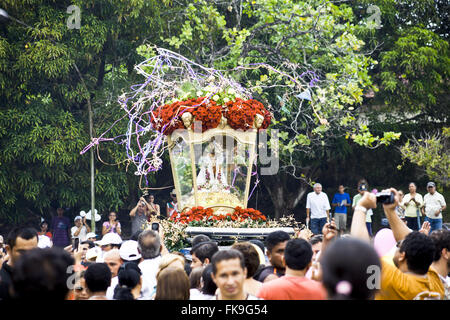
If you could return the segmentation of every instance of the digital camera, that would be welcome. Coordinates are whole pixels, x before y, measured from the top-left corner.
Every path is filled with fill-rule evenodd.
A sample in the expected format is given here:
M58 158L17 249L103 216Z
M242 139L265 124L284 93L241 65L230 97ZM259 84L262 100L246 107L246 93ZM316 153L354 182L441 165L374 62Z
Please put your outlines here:
M379 203L386 204L390 204L394 203L395 199L394 200L395 196L393 192L387 191L389 192L380 192L376 193L376 198L377 204Z

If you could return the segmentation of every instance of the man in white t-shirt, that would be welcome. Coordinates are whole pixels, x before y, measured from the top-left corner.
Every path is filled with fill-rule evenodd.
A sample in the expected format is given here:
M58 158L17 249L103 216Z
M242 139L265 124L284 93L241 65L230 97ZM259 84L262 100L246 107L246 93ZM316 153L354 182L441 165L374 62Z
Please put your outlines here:
M321 234L323 227L329 219L329 212L331 208L328 197L322 190L322 186L320 183L316 183L313 187L314 191L307 194L306 209L307 216L306 221L308 225L310 221L310 228L313 234Z
M446 209L446 203L444 197L440 193L436 191L436 186L434 182L428 182L427 187L428 193L424 197L424 204L422 208L422 212L425 213L426 217L425 219L430 223L430 235L434 230L438 230L442 229L442 221L443 217L441 212Z
M161 260L161 252L162 250L161 239L159 235L156 231L152 230L145 230L138 236L138 248L141 255L143 259L138 265L142 272L142 298L148 300L152 298L157 281L156 276L159 269L159 264Z
M87 240L87 234L91 231L89 226L86 224L86 220L80 216L76 216L74 220L75 226L71 228L71 235L73 240L77 238L78 238L80 243L86 240Z

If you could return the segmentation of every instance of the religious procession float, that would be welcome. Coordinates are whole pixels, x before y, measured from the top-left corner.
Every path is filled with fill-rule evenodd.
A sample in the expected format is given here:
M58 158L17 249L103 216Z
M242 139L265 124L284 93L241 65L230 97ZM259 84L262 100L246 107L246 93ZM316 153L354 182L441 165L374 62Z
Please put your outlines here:
M158 55L134 67L147 80L133 87L133 92L121 96L119 102L127 114L129 122L126 137L122 142L126 145L128 158L137 166L136 175L145 176L163 167L162 154L168 150L177 198L177 210L167 219L154 218L142 228L149 228L151 223L158 221L164 231L166 246L174 251L190 245L188 240L199 233L220 241L257 238L263 240L266 235L276 230L283 230L291 234L299 232L301 227L291 215L276 221L268 219L263 212L247 207L248 199L252 196L250 190L252 177L257 175L256 167L257 159L257 136L259 131L268 128L273 116L262 102L253 98L252 93L233 80L223 76L219 71L201 66L169 50L158 49ZM101 141L101 136L92 145Z

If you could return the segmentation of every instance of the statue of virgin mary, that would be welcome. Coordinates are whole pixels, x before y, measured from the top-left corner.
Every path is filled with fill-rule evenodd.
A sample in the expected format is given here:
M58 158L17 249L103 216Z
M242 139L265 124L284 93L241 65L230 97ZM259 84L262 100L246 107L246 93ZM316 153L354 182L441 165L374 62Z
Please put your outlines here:
M197 184L200 190L210 190L217 191L224 190L228 187L227 178L227 173L225 169L224 158L224 154L217 152L214 144L210 143L205 150L206 154L201 157L199 163L200 171L197 177Z

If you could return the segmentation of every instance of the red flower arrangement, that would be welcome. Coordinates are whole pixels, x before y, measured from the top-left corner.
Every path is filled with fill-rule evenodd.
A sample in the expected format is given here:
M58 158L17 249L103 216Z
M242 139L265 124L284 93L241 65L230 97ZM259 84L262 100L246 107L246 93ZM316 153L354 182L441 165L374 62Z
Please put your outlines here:
M167 104L159 107L151 113L151 121L154 128L160 132L164 132L164 134L169 135L173 133L176 129L180 129L185 128L183 124L178 115L187 108L181 107L183 106L182 102L176 102L171 104Z
M240 207L236 207L234 212L232 213L217 215L214 214L211 208L206 209L200 206L192 208L188 211L183 212L179 214L175 212L170 218L172 221L176 222L188 224L194 221L208 221L206 220L215 221L229 220L234 221L245 221L246 219L250 219L256 221L266 221L267 219L260 211L250 208L244 209Z
M151 115L151 120L153 127L158 131L168 135L172 134L174 130L185 128L181 119L181 115L185 112L191 112L196 122L199 121L202 123L202 132L217 127L221 121L222 115L226 118L228 123L233 129L246 131L253 127L256 114L260 114L265 118L260 129L265 129L270 125L271 119L271 113L266 109L262 103L256 100L252 99L245 101L239 98L234 101L226 103L224 108L213 101L205 101L206 97L198 97L200 98L186 100L164 105L157 108ZM194 123L192 127L194 130Z
M208 103L202 104L192 110L191 114L192 113L196 121L200 121L202 124L202 133L209 129L216 128L219 124L221 120L222 114L222 107L218 105L213 101L209 101ZM192 129L194 129L194 124L192 124ZM205 98L200 98L203 99Z
M269 125L271 120L271 116L270 112L266 109L262 103L256 100L252 99L245 101L239 98L233 101L226 103L226 107L225 116L227 119L229 124L233 129L246 131L252 127L255 119L256 114L261 114L264 118L263 124L260 129L266 129Z

